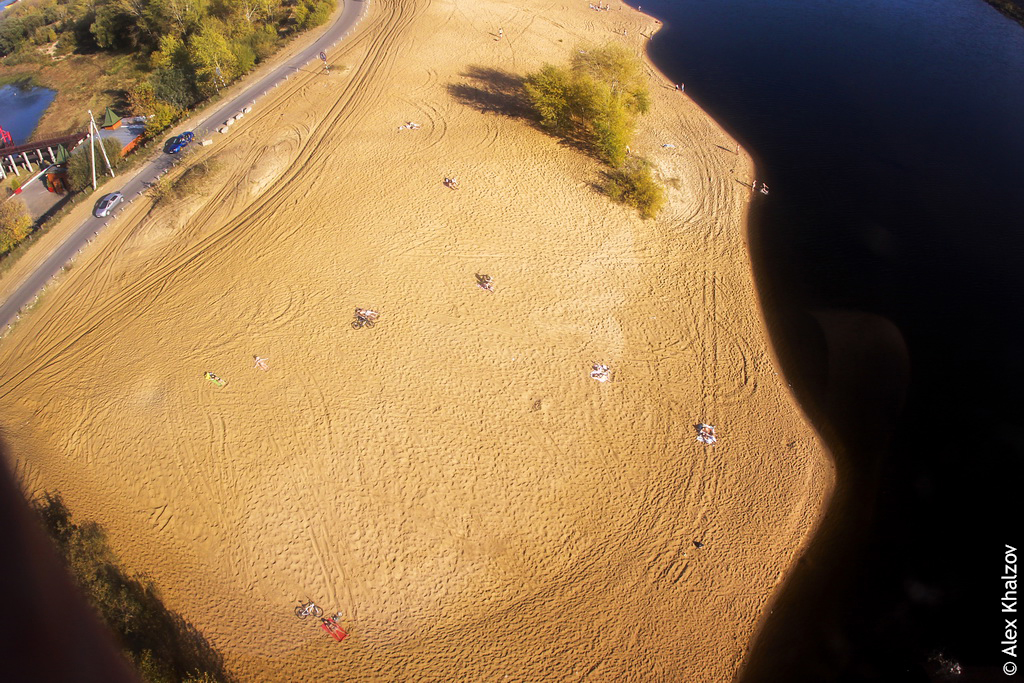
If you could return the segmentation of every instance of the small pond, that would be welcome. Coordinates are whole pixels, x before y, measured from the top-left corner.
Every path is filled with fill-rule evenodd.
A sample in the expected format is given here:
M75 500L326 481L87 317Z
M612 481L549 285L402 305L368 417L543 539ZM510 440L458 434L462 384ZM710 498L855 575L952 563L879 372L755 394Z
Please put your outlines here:
M0 127L12 134L14 144L21 144L27 141L36 127L43 114L55 98L56 91L38 87L24 87L15 84L0 86Z

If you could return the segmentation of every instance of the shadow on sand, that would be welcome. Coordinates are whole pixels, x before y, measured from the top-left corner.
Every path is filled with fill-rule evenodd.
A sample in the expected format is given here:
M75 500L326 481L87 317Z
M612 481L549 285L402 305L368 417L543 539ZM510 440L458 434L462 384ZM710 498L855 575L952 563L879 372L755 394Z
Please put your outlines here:
M29 502L10 469L8 448L0 442L0 548L5 561L0 564L0 598L5 606L0 619L0 653L5 680L106 681L110 683L128 683L138 681L189 681L211 683L233 680L225 670L222 657L193 625L165 605L153 584L143 575L131 574L121 565L102 528L95 522L76 520L59 495L50 492Z
M514 118L526 119L535 123L535 118L524 90L524 78L502 70L477 66L469 66L461 75L471 81L467 83L454 83L448 85L449 93L460 103L473 108L483 113L492 113Z

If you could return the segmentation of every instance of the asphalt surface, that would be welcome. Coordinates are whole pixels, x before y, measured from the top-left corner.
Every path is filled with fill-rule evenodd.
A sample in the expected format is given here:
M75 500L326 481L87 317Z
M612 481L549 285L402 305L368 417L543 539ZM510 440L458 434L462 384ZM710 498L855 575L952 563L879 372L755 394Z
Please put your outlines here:
M303 67L343 39L365 13L368 0L344 0L344 7L335 21L320 38L268 74L246 86L236 97L211 109L193 129L197 141L211 134L228 119L246 106L258 106L260 97ZM91 217L78 226L70 236L45 259L40 265L0 306L0 329L16 321L22 308L33 301L49 281L97 234L125 207L124 202L115 210L115 214L104 218ZM104 194L119 191L124 194L127 202L134 200L153 182L173 166L179 157L162 152L142 167L132 179L122 186L118 186L117 182L109 183ZM97 195L95 201L104 195Z

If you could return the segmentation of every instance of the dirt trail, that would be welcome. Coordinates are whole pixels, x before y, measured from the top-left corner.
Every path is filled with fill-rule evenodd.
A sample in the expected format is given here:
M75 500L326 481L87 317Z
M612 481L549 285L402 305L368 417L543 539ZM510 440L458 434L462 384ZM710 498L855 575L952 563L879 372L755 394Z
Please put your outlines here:
M104 523L127 564L151 575L171 606L204 631L242 680L315 680L327 674L374 680L728 680L740 663L759 615L812 529L831 484L831 465L775 372L760 322L743 236L751 162L715 124L652 69L654 113L643 121L634 150L650 158L670 188L670 204L659 220L645 222L594 191L601 167L501 110L501 71L522 74L546 61L563 62L579 41L621 40L639 50L655 22L627 7L594 13L578 2L377 0L351 40L339 47L330 76L303 72L272 93L222 141L200 153L219 168L200 197L150 211L141 201L117 220L0 345L0 412L19 474L31 490L60 489L74 512ZM351 637L339 646L291 611L307 595L343 616ZM349 323L357 305L382 312L376 328L353 330ZM697 444L693 425L705 421L719 426L719 445ZM586 375L596 361L613 367L616 381L602 385ZM495 278L494 295L475 287L476 272ZM220 390L202 378L206 370L228 381ZM254 354L269 359L269 372L253 368ZM460 178L457 193L441 185L446 175ZM398 131L410 119L422 128Z

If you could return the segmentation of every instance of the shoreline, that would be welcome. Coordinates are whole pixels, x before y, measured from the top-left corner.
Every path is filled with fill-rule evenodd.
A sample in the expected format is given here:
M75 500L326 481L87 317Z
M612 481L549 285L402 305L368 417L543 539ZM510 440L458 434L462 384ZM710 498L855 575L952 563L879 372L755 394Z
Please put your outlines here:
M0 375L0 396L16 457L29 489L76 481L68 504L102 521L128 564L149 571L173 607L202 629L244 681L314 674L328 664L355 675L481 675L514 669L547 677L681 674L692 680L722 680L738 671L757 623L819 522L831 478L820 442L775 371L746 246L750 194L735 181L751 171L749 155L732 153L723 128L674 90L639 46L652 78L654 113L640 122L635 149L653 160L672 197L663 218L646 222L591 190L601 166L509 114L476 109L453 92L494 96L502 73L520 74L567 59L575 42L614 35L614 19L626 22L632 48L642 15L489 1L459 10L381 1L340 58L353 69L329 78L298 74L222 144L201 154L229 162L200 199L112 224L102 252L90 251L0 347L1 368L17 367L22 380ZM352 639L327 651L288 617L296 592L307 593L351 617ZM382 323L373 331L345 329L351 305L382 305ZM242 632L224 606L241 602L268 616L260 634ZM694 442L690 422L718 423L722 442L710 449ZM618 380L606 386L587 380L584 370L599 359L616 367ZM498 294L481 296L472 286L473 271L495 275ZM53 356L46 331L81 338ZM215 392L194 376L212 368L229 383ZM439 186L440 178L456 172L464 183L458 194ZM250 369L252 353L271 358L268 374ZM464 62L444 58L454 40L467 47ZM423 124L417 132L393 132L408 119ZM338 193L338 185L374 191ZM504 43L488 35L503 26Z
M770 596L769 603L758 618L744 657L732 679L738 681L758 676L771 666L772 657L762 651L754 653L776 608L793 608L784 602L788 593L802 593L804 588L815 583L814 579L801 576L801 564L809 552L828 553L826 548L838 535L829 529L838 525L850 533L853 526L849 521L835 521L834 517L847 509L843 501L851 497L850 486L840 475L841 459L835 452L841 443L828 425L817 422L812 418L802 398L792 384L788 384L788 395L805 425L821 438L823 455L827 458L833 474L831 484L821 500L814 525L800 545L794 549L794 560ZM767 343L773 366L781 376L783 371L782 357L792 351L778 348L769 326L766 308L766 297L771 295L757 286L754 259L751 249L753 199L757 199L756 194L747 205L742 222L742 236L748 260L752 286L754 290L762 337ZM631 8L657 22L657 27L647 35L642 52L644 59L667 85L672 85L672 81L650 56L648 48L655 35L666 26L663 20L640 9ZM735 143L747 158L751 177L757 178L759 165L752 152L738 143L726 127L719 121L705 112L688 94L684 96ZM751 662L756 653L761 661ZM627 0L622 0L623 4L629 7Z

